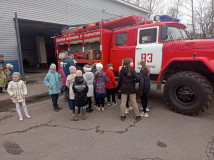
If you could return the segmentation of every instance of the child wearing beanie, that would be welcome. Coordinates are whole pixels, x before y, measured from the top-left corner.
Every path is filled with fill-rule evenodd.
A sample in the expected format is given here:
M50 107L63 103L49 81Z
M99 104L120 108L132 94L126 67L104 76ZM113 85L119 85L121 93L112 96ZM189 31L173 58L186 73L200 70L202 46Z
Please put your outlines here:
M12 80L13 81L9 82L7 90L9 95L10 95L13 103L15 103L17 112L19 116L19 121L23 121L23 119L20 108L20 104L18 103L22 103L22 106L24 110L25 114L28 119L32 118L31 117L28 112L27 107L25 102L25 98L27 95L27 88L25 84L21 79L20 81L20 73L18 72L14 72L12 75Z
M106 85L108 84L109 80L106 73L101 69L103 69L103 65L99 63L96 64L96 69L94 81L93 83L95 87L95 95L97 99L98 107L96 109L99 111L104 111L104 98L105 98L107 94L106 93ZM102 104L102 109L101 107Z
M62 87L61 79L59 75L56 71L56 65L52 63L50 66L50 67L49 71L44 80L44 84L48 87L49 93L50 97L51 96L53 104L53 107L54 111L58 112L62 108L58 106L58 101L59 93L61 93L61 90L60 90Z
M83 77L87 84L89 89L87 95L88 104L88 108L86 109L88 113L89 111L89 113L93 112L93 109L91 107L92 103L92 99L94 92L93 79L94 81L94 75L91 71L91 68L89 64L86 64L83 68L83 69L85 73L83 76Z
M76 76L82 76L82 71L81 70L77 70L76 72Z
M77 69L76 74L75 80L73 86L74 98L75 114L73 118L71 118L71 120L76 121L78 120L78 115L77 117L78 109L79 111L81 107L82 109L82 119L85 120L86 118L86 106L88 101L87 100L88 87L87 84L84 79L82 75L82 71L78 70Z
M63 62L60 62L60 68L59 73L61 78L62 84L62 90L64 97L64 101L67 101L67 93L66 80L66 76L63 69Z
M66 80L66 85L68 88L68 92L69 94L68 99L69 97L68 102L68 104L70 109L73 110L73 117L75 112L74 101L74 97L73 88L72 90L73 85L76 75L76 67L72 66L69 67L70 76L69 74ZM80 114L80 111L79 112Z

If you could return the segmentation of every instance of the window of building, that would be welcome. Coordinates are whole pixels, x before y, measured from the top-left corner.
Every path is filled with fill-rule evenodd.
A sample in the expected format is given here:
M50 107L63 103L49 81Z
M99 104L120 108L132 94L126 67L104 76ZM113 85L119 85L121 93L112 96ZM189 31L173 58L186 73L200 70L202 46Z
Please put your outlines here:
M127 33L119 33L115 35L115 46L122 46L127 44Z
M153 29L149 29L141 30L140 33L139 40L139 44L140 44L155 43L157 39L157 28L151 28Z

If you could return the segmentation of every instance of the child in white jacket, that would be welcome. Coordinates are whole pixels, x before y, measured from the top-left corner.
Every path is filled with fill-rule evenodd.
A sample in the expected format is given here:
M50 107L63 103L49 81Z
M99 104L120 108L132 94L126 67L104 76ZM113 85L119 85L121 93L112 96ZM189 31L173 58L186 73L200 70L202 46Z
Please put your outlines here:
M75 113L74 98L73 88L73 84L76 76L76 67L72 66L69 67L70 75L68 75L66 81L66 85L69 89L69 97L68 101L69 107L72 111L73 109L73 116ZM80 115L80 109L79 111L79 117Z
M19 121L23 121L23 119L20 108L20 104L19 103L21 102L26 116L29 120L31 117L28 112L27 107L25 102L25 98L27 95L27 88L25 84L21 79L20 81L20 73L18 72L14 72L12 75L12 80L13 81L9 82L7 90L9 95L10 95L13 103L15 103L17 112L19 116Z
M90 65L86 64L83 68L83 69L85 73L83 76L83 77L86 82L88 87L88 91L87 95L88 105L89 105L87 109L87 112L91 113L92 111L93 113L93 109L91 108L92 104L92 98L94 94L94 88L93 83L94 79L94 75L91 71L91 69Z

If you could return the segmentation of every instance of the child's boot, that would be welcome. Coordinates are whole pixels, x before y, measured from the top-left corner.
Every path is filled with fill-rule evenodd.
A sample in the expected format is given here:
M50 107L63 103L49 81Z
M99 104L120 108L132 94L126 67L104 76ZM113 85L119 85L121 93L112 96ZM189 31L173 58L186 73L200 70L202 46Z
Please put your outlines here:
M90 108L89 111L89 113L93 112L93 109Z
M70 120L74 121L78 121L78 108L79 107L75 106L75 114L74 115Z
M23 121L23 117L19 117L19 121Z
M64 98L64 101L67 102L68 101L67 98Z
M25 116L28 118L29 120L31 117L29 114Z
M59 112L59 109L55 106L53 106L53 110L57 112Z
M85 120L86 118L86 106L82 107L82 119Z
M93 110L90 105L89 110L88 112L90 113L94 111Z
M57 106L56 106L58 110L61 110L63 108L59 107L58 103Z
M86 107L86 112L90 112L89 106L87 109Z

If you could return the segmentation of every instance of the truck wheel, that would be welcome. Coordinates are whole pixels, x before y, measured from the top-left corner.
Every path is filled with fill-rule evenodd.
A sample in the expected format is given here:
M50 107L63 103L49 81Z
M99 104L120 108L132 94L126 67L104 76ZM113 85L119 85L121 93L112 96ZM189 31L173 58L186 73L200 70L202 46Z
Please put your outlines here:
M186 72L180 72L173 75L167 79L166 84L164 87L164 96L166 101L171 109L174 111L182 114L194 116L199 114L203 112L209 108L213 99L213 88L209 81L204 77L200 74L188 71L184 71Z

